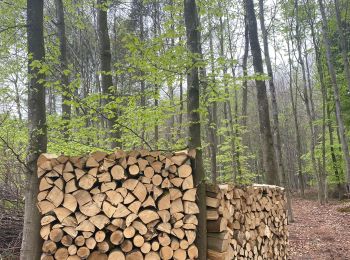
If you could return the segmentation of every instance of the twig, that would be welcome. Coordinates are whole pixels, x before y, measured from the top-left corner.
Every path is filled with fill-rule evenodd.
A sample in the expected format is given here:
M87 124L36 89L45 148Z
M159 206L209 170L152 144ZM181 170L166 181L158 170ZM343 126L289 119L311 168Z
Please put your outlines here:
M11 152L16 158L20 164L22 164L31 174L32 172L32 171L28 165L21 159L20 154L19 154L16 152L15 151L4 138L0 136L0 139Z

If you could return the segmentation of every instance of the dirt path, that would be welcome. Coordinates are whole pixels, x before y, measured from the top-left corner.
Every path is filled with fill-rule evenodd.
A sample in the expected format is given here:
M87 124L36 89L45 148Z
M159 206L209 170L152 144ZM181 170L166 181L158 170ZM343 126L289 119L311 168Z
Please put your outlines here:
M294 199L293 206L295 222L290 224L289 228L290 240L290 257L294 260L329 260L333 259L340 260L350 259L350 212L339 212L338 208L348 208L350 211L350 202L343 203L337 202L331 202L324 206L320 206L317 201L304 200L300 199Z

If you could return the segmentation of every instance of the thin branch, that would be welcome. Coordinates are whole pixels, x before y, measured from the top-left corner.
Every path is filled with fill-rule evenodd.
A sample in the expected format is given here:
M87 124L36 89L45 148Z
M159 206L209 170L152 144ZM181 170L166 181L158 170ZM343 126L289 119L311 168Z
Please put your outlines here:
M24 28L28 26L26 24L22 24L20 25L16 25L3 28L0 29L0 33L2 33L12 29L19 28Z
M4 144L11 152L16 158L18 162L24 166L31 174L32 172L32 171L28 165L27 165L25 161L21 159L21 155L16 152L2 136L0 136L0 139Z

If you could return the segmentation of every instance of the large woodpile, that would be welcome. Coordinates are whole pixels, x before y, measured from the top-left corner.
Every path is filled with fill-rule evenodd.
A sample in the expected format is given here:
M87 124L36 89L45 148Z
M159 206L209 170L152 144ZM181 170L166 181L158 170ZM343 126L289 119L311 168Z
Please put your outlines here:
M255 185L243 187L236 187L228 185L207 185L207 220L208 242L208 259L215 260L246 259L287 259L288 234L287 227L287 216L285 204L285 196L283 188L275 186L263 185Z
M44 241L42 248L42 259L94 259L134 260L143 259L149 260L166 259L197 259L198 251L194 243L198 221L196 216L199 212L196 202L196 190L194 186L190 158L194 156L194 151L186 151L173 154L163 154L159 152L139 151L134 151L127 153L119 150L111 154L96 152L87 157L76 157L56 156L44 154L39 157L38 164L38 176L40 180L37 206L42 215L40 234Z

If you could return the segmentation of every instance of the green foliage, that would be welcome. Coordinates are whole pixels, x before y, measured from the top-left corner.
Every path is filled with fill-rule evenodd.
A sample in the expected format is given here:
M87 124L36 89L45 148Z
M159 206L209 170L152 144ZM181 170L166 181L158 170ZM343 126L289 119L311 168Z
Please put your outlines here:
M344 166L345 168L343 156L340 143L335 139L332 147L331 145L328 132L326 133L325 148L325 166L326 166L325 170L327 177L327 182L331 185L333 185L345 183ZM316 172L312 165L310 152L306 152L302 157L305 167L304 172L312 177L310 180L311 184L315 184L315 179L317 179ZM322 149L322 143L318 143L315 148L315 158L318 163L322 163L322 158L323 154ZM333 148L334 155L336 160L334 164L332 157L331 148ZM335 169L337 169L339 174L337 176ZM332 131L336 131L335 127Z

